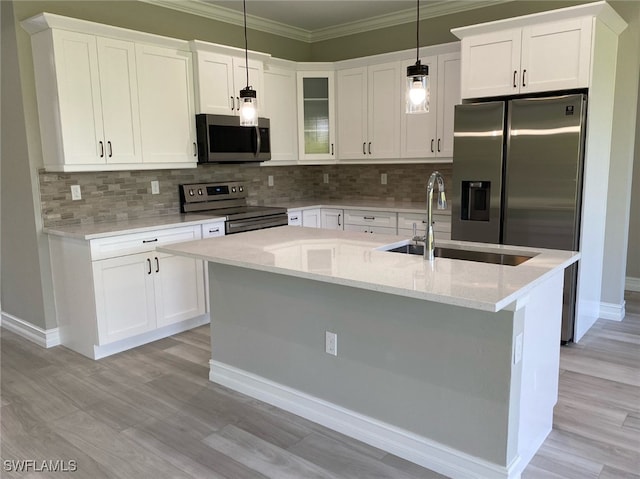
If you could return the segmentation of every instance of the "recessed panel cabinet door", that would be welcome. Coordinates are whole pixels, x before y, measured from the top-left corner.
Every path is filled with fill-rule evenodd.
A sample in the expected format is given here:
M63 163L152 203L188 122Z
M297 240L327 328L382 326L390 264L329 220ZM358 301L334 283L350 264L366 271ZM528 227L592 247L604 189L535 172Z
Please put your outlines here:
M429 66L429 90L430 92L429 111L424 113L408 114L402 113L400 117L401 125L401 156L404 158L432 158L436 156L437 130L436 132L438 85L438 64L436 56L420 57L421 64ZM415 60L411 60L403 63L402 67L405 74L407 66L415 64ZM401 109L404 109L406 104L406 98L401 98Z
M233 91L233 64L232 57L226 55L216 54L208 52L197 52L198 83L198 113L221 114L230 115L235 113L235 96L238 94Z
M205 313L204 279L203 262L195 259L155 252L152 261L157 313L157 326L160 327L195 317Z
M97 37L98 54L100 65L100 79L104 128L104 153L107 163L142 163L138 91L134 43L106 38Z
M62 153L66 164L88 165L105 163L103 137L102 108L101 104L98 59L95 36L60 30L52 31L55 56L55 69L58 85L60 125L62 136ZM55 101L55 96L46 99L39 95L38 102L48 102ZM55 125L48 125L49 129ZM54 91L49 95L55 95Z
M373 158L398 158L400 154L400 112L401 108L400 81L402 77L400 71L400 62L368 66L368 131L367 154Z
M368 157L366 148L368 140L367 131L367 67L341 70L337 72L337 98L339 159L362 159Z
M435 144L436 156L453 158L454 122L455 105L461 103L460 74L460 53L451 53L438 56L438 65L437 74L438 78L437 87L437 136Z
M134 254L92 262L95 285L96 309L98 328L98 344L104 344L123 339L152 330L156 327L153 273L153 265L147 254Z
M139 91L143 159L143 163L164 163L175 162L188 163L197 161L197 155L195 135L195 117L192 76L191 52L138 44L136 50Z

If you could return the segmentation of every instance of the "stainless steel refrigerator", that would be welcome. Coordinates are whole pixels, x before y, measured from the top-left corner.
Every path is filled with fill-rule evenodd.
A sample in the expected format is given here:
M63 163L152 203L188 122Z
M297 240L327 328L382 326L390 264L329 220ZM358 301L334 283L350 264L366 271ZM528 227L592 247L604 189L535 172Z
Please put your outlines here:
M579 251L584 141L587 98L585 94L571 94L552 97L517 99L464 104L455 106L452 202L452 239ZM573 340L577 270L578 264L565 270L562 338L563 343Z

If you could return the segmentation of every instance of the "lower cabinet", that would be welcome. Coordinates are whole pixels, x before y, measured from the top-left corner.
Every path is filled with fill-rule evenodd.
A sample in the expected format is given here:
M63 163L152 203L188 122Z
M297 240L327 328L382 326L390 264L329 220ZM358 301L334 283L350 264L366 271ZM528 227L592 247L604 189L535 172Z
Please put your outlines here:
M363 210L344 210L344 229L350 231L358 231L370 233L395 235L397 231L397 216L396 212L371 211Z
M303 226L303 214L302 210L291 210L289 211L288 212L288 225L293 226Z
M426 225L426 214L408 213L398 213L398 234L403 236L408 235L413 235L413 228L415 223L417 235L421 236L425 235ZM436 214L434 213L432 218L434 223L434 236L436 240L447 240L451 239L451 218L449 214Z
M318 207L317 209L310 209L302 211L302 226L306 227L321 228L321 211Z
M320 210L321 218L321 227L325 229L330 229L343 230L344 226L343 209L331 209L323 208Z
M93 359L97 359L206 323L204 266L202 261L155 251L155 246L201 238L201 226L197 225L140 233L119 235L92 240L84 240L66 237L50 236L54 292L61 342L65 346Z

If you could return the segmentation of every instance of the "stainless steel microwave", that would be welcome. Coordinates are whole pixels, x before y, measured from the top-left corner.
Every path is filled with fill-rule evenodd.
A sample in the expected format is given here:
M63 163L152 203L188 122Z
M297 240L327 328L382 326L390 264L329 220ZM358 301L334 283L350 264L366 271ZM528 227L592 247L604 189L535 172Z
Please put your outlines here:
M258 126L254 127L240 126L240 117L230 115L196 114L196 127L198 146L198 163L218 163L263 162L271 159L270 142L270 121L266 118L259 118Z

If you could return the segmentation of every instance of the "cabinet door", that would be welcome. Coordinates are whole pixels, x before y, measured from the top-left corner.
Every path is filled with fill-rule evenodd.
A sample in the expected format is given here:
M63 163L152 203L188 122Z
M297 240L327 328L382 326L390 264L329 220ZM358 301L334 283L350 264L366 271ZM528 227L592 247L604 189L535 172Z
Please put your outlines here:
M592 18L580 18L566 21L539 25L523 28L522 35L522 46L520 92L536 92L588 87L589 81L592 23Z
M100 81L104 127L105 156L107 163L142 163L140 131L140 123L137 76L136 72L135 45L130 42L98 37L97 46L100 70Z
M462 68L461 77L462 98L474 98L503 95L518 93L519 88L521 38L521 28L503 31L464 38L461 43Z
M343 210L337 209L324 209L324 207L321 211L321 227L325 229L333 229L340 230L344 229L343 214Z
M323 163L335 163L335 149L334 78L334 72L297 72L298 118L300 159L308 162Z
M453 158L454 125L454 115L455 105L461 103L460 76L460 53L438 55L437 84L437 96L436 100L437 106L437 137L435 147L437 157L442 157Z
M203 262L201 260L155 252L152 257L152 265L154 276L154 283L156 306L157 326L161 327L198 316L205 313L204 280Z
M248 83L257 93L258 110L260 116L266 116L260 112L261 106L267 96L265 92L263 77L263 63L255 60L249 60L248 63L249 72ZM247 71L245 58L233 57L234 71L234 93L236 97L236 114L239 114L240 101L239 96L239 92L247 86Z
M297 141L296 80L295 71L281 68L269 67L264 73L264 100L259 100L259 105L265 105L258 107L264 112L260 115L270 118L271 164L275 162L293 162L297 161L298 148Z
M155 307L153 277L153 263L146 253L118 257L93 262L94 285L96 302L96 312L98 324L98 344L102 345L152 330L156 327L155 318Z
M298 210L288 211L288 225L293 226L303 226L302 211Z
M436 154L437 132L436 125L437 121L438 71L438 64L436 56L420 58L422 64L429 66L429 93L430 97L429 106L429 111L424 113L408 114L402 113L401 118L401 156L404 158L433 158ZM405 75L401 74L401 78L406 76L406 67L415 63L415 60L404 62L402 67ZM401 108L404 108L406 98L401 100Z
M137 67L138 74L143 158L144 163L170 163L197 164L197 155L195 133L194 108L191 53L174 49L143 45L136 45Z
M337 72L337 104L339 159L362 159L367 157L367 145L368 141L367 130L367 116L368 112L367 95L367 67L341 70Z
M234 85L233 78L234 70L232 57L225 55L206 52L197 52L196 56L197 82L197 113L224 114L226 115L235 114L236 106L235 97L240 93L234 91Z
M320 209L313 209L309 210L304 210L302 213L302 226L307 227L321 228L321 216Z
M105 163L105 152L102 108L96 38L95 36L61 30L52 31L55 60L55 68L59 100L59 117L61 132L63 162L67 165L100 165ZM49 94L50 98L45 98L39 95L40 109L55 101L55 91L51 90ZM55 158L56 163L62 160Z
M367 153L369 157L379 159L398 158L400 154L400 113L402 104L400 90L401 70L399 62L368 66L368 132Z

